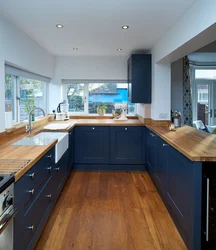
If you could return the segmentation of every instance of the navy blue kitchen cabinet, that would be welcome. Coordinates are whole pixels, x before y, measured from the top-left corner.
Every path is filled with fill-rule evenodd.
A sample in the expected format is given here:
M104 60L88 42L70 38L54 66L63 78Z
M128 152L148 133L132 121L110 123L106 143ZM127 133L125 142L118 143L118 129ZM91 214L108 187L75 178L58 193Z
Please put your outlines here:
M155 139L155 165L153 173L154 173L155 184L157 185L160 190L162 195L165 196L166 194L167 175L167 159L168 153L167 155L167 150L169 146L167 143L158 136L156 136Z
M34 166L15 183L14 194L15 192L15 207L18 211L18 213L14 220L14 250L27 249L34 249L46 223L50 215L58 197L63 187L68 175L68 152L67 150L56 165L54 160L55 154L55 148L53 147L50 151L43 156Z
M134 165L144 164L143 145L144 136L143 135L144 131L144 127L122 126L119 126L115 127L111 127L111 164L136 164Z
M201 200L202 194L202 162L192 162L166 142L150 130L147 128L146 152L147 150L147 168L154 183L177 227L185 243L189 250L194 250L201 249L201 210L202 204Z
M156 145L157 135L153 133L153 132L148 129L146 129L146 162L147 168L149 172L153 175L155 172L156 154Z
M152 82L151 74L152 76L151 67L151 55L149 54L132 54L130 58L128 60L128 100L133 103L151 103L151 80Z
M69 133L69 143L68 158L68 163L71 170L73 169L74 153L74 129L72 129Z
M110 160L110 127L98 126L83 126L81 127L76 127L75 130L75 140L74 159L74 163L79 164L109 164Z

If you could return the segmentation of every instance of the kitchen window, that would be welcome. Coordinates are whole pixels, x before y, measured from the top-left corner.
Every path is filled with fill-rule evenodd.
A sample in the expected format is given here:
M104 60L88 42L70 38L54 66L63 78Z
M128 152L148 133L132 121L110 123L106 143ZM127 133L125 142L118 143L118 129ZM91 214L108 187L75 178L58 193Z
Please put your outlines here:
M111 114L114 107L115 103L128 103L128 114L133 115L135 114L135 105L128 101L128 85L125 81L121 82L117 81L90 81L62 80L63 86L65 99L67 99L69 104L69 112L76 114L96 114L98 105L106 104L107 107L106 114Z
M29 111L34 107L42 107L47 113L47 87L50 80L49 78L45 77L15 68L6 64L5 71L5 111L12 110L12 118L14 123L18 123L27 120ZM42 115L40 110L35 110L35 117L38 117Z

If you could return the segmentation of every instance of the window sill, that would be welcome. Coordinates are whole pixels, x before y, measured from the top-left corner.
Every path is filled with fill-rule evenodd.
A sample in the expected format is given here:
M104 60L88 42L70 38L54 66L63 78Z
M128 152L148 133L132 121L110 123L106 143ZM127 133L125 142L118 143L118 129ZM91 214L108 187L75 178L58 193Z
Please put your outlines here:
M71 119L95 119L93 118L98 119L113 119L113 115L111 114L105 114L102 116L97 115L99 114L92 114L76 113L70 113L69 111L69 115ZM134 114L135 115L130 114L126 116L130 119L138 119L138 116Z
M14 131L18 130L22 129L21 130L25 131L25 128L28 123L28 120L25 120L20 123L18 123L12 124L14 125L10 128L6 128L5 131L8 133L14 132ZM47 115L44 117L45 116L40 116L36 118L34 122L31 123L35 125L34 126L33 129L48 121L53 120L54 116L52 115Z

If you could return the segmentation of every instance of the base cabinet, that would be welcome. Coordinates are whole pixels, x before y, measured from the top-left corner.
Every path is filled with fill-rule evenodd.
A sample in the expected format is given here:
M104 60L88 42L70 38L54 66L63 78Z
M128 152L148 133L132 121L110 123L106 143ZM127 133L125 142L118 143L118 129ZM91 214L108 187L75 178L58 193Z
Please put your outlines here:
M75 128L74 160L75 169L82 170L144 170L145 150L143 146L144 141L145 137L145 128L140 126L115 126L111 127L97 126L94 127L90 126L81 126Z
M147 149L147 164L150 175L154 183L173 219L185 243L189 250L194 250L201 249L201 205L202 189L201 191L202 183L202 163L198 162L192 162L170 145L168 144L158 136L148 129L147 132L147 141L146 145Z
M119 127L112 127L111 130L111 161L110 159L111 164L144 164L144 158L142 149L143 141L143 127L130 127L123 126Z
M15 207L18 211L18 213L14 220L14 250L34 249L35 246L55 204L68 175L67 171L68 155L68 151L64 154L57 164L55 164L54 159L55 152L53 148L20 179L15 184Z

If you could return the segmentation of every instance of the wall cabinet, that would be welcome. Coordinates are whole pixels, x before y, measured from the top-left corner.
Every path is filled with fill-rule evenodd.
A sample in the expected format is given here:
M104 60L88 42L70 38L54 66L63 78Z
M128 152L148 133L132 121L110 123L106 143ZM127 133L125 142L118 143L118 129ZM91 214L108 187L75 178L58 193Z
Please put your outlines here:
M132 54L128 61L128 100L133 103L151 103L151 83L152 79L151 64L151 55L149 54Z
M110 152L110 131L109 127L97 126L84 126L80 127L76 127L75 130L75 149L74 162L76 163L83 164L87 163L94 164L108 164L110 159L109 160Z

